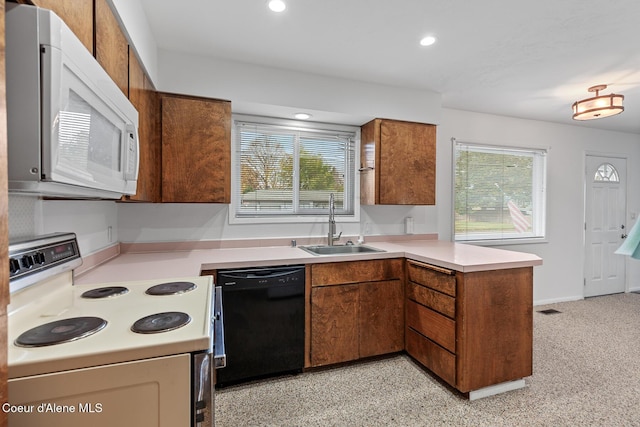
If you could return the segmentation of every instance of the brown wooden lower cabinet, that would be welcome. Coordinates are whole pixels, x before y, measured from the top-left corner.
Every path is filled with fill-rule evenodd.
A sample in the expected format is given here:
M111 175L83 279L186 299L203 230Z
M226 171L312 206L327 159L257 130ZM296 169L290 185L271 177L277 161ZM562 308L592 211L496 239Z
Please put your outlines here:
M456 353L456 323L455 321L411 300L406 302L406 323L408 327L420 333L452 353Z
M445 381L463 393L504 382L523 378L532 375L533 310L532 281L532 267L464 273L407 260L407 297L405 315L405 348L410 355ZM452 294L456 308L451 307Z
M533 267L463 273L411 260L393 259L316 264L307 267L307 283L308 301L307 330L309 334L306 367L315 367L356 360L360 358L391 353L404 350L417 361L453 387L464 393L485 387L530 376L532 372L533 316Z
M343 286L336 286L313 288L311 298L312 325L311 330L311 361L313 367L354 360L359 357L358 332L358 305L359 285L347 285Z
M454 354L437 345L437 344L410 328L407 328L406 335L406 351L424 366L429 368L435 374L451 385L455 385L456 371L456 358Z
M464 392L532 375L533 327L533 267L456 274L458 294L456 298L457 316L457 371L456 388Z
M314 367L349 361L365 357L401 351L404 347L403 312L404 297L403 282L403 261L398 259L319 264L312 265L310 271L311 276L310 329L310 365Z
M403 320L403 284L401 280L397 279L365 283L359 285L359 357L366 357L402 351L404 347Z

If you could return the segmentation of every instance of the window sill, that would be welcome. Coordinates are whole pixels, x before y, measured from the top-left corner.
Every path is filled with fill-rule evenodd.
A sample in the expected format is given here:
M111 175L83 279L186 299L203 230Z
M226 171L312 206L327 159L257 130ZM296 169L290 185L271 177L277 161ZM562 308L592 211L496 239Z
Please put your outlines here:
M257 217L236 217L229 214L229 224L283 224L306 223L324 223L328 221L328 215L297 216L295 215L279 216L267 217L263 216ZM359 215L355 215L351 216L335 216L336 223L356 223L360 222Z
M548 239L546 238L523 238L519 239L489 240L455 240L455 243L472 244L472 245L485 246L491 247L492 246L512 246L519 245L540 244L544 244L548 243Z

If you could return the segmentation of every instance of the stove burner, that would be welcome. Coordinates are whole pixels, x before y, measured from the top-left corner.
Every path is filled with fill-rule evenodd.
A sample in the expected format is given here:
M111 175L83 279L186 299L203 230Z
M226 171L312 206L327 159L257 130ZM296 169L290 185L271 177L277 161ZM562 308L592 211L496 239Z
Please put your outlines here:
M168 282L153 286L147 289L145 293L149 295L160 296L169 295L173 295L185 293L190 291L196 289L196 285L191 282Z
M85 292L80 296L83 298L95 299L99 299L113 297L125 294L130 291L128 288L120 286L109 286L93 289Z
M165 332L177 329L187 324L191 321L191 317L187 314L182 312L162 312L144 317L136 321L131 328L132 331L137 333L146 334Z
M15 346L26 347L38 347L58 344L72 341L89 336L101 330L107 325L107 321L101 318L95 317L76 317L56 321L44 324L33 328L21 334L15 341Z

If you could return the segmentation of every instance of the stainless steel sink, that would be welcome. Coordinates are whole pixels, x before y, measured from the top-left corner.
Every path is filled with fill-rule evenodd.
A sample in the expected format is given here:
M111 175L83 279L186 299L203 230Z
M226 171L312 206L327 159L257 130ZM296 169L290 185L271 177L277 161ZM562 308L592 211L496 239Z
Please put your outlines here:
M385 252L384 250L373 248L368 246L358 245L336 245L332 246L326 245L316 245L314 246L300 246L299 248L305 251L314 255L343 255L365 253Z

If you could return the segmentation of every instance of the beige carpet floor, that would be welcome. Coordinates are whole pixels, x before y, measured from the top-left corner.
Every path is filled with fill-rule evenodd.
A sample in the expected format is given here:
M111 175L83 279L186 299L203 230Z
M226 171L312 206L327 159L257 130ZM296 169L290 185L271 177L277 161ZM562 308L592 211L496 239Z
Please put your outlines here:
M216 423L217 427L242 426L640 426L640 294L628 293L544 306L534 306L534 374L526 379L526 388L470 402L438 381L405 354L292 376L282 377L225 388L216 392ZM551 308L561 312L556 314L542 314L537 311Z

